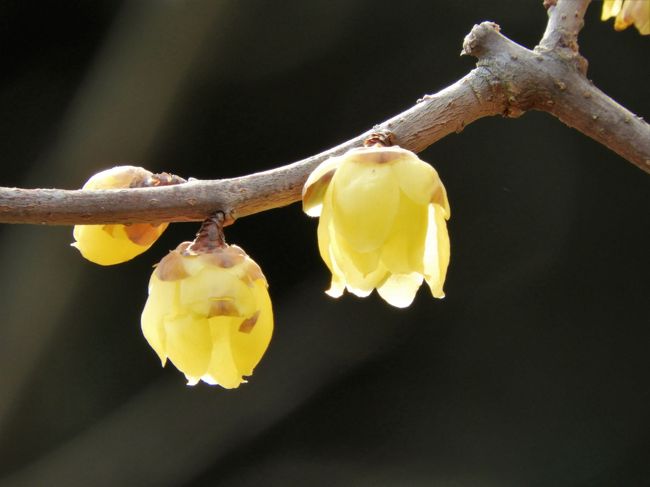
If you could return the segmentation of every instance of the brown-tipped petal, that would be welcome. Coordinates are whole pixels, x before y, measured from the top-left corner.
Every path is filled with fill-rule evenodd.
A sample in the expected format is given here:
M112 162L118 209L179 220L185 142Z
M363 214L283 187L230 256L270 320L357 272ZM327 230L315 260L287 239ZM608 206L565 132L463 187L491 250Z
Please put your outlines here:
M184 257L176 250L168 253L160 262L157 266L155 272L158 278L162 281L177 281L185 278L189 276L184 264Z
M302 197L303 210L307 215L315 217L320 216L324 197L328 187L335 173L341 162L341 157L332 157L322 163L312 172L303 186Z

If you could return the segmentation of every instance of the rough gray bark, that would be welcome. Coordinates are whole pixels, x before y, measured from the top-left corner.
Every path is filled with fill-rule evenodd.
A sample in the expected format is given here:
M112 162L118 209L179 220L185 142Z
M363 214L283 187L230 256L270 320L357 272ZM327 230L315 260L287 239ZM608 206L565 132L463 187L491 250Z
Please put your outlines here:
M486 22L475 26L465 39L462 53L477 57L477 67L457 82L433 95L427 95L413 107L378 125L371 130L327 151L282 167L233 179L192 181L174 186L95 191L40 189L0 188L0 222L60 225L156 222L165 221L200 221L216 211L238 218L300 201L302 187L310 172L322 161L358 146L375 130L388 133L393 144L418 152L450 133L460 131L467 125L483 117L497 115L517 117L530 110L545 111L609 148L644 171L650 174L650 125L603 93L586 78L587 61L579 54L577 38L589 0L545 0L549 18L546 30L538 46L531 51L504 37L495 23Z

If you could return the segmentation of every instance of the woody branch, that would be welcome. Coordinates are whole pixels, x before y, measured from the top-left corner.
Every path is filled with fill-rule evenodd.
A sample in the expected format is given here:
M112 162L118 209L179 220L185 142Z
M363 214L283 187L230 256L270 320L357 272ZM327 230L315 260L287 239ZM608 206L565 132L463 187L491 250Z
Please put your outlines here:
M579 54L577 38L590 0L544 0L549 19L540 44L530 51L500 34L498 25L487 21L475 26L465 39L462 53L478 58L477 67L452 85L433 95L427 95L412 107L343 144L297 162L270 170L236 178L216 180L195 180L171 186L93 191L45 189L0 188L0 222L56 225L194 221L199 221L220 210L230 217L238 218L290 204L300 200L302 187L309 174L322 161L361 145L372 132L385 132L392 143L417 153L452 132L460 132L467 125L483 117L498 115L515 118L531 110L544 111L609 148L645 172L650 174L650 125L599 90L586 77L587 61Z

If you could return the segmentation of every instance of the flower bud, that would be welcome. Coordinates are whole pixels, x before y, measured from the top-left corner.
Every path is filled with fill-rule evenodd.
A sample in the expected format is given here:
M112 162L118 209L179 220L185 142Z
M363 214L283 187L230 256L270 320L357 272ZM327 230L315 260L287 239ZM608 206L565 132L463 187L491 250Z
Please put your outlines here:
M258 265L239 247L226 245L201 253L193 252L190 242L184 242L162 259L152 274L149 284L149 296L143 311L141 321L143 334L164 364L168 358L186 377L190 386L202 380L209 384L218 384L226 388L235 388L245 381L242 376L250 376L269 344L273 329L272 307L267 288L267 282Z
M443 286L450 256L449 239L446 226L450 211L445 189L436 171L410 151L397 147L373 146L349 150L346 154L326 160L308 178L303 189L303 210L311 216L320 216L318 228L318 241L320 254L332 274L331 288L326 293L338 298L345 290L364 298L376 288L380 296L393 306L406 307L410 305L423 280L427 282L434 297L444 297Z
M167 223L158 224L140 223L141 224L78 225L74 227L73 234L75 241L72 246L78 249L84 258L101 265L111 265L121 263L129 260L149 249L167 227ZM141 167L127 166L118 166L113 168L100 172L91 177L81 189L86 190L114 189L146 186L147 181L153 174Z

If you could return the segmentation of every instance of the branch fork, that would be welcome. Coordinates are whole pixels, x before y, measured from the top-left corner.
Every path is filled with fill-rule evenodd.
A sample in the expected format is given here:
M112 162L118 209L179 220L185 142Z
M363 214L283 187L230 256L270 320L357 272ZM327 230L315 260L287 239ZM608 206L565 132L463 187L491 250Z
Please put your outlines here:
M609 148L645 172L650 174L650 125L603 93L586 78L587 62L578 51L578 36L590 0L544 0L549 19L543 37L533 50L526 49L501 34L498 24L485 22L475 26L464 40L462 54L477 57L477 67L455 83L435 94L425 96L412 107L349 141L306 159L274 169L233 179L174 181L181 184L162 185L146 188L93 191L46 189L0 188L0 222L63 225L202 221L219 209L239 218L293 203L301 199L302 186L311 172L324 160L363 145L365 140L377 133L385 134L387 142L418 153L448 134L462 131L465 126L483 117L499 115L515 118L530 110L544 111Z

